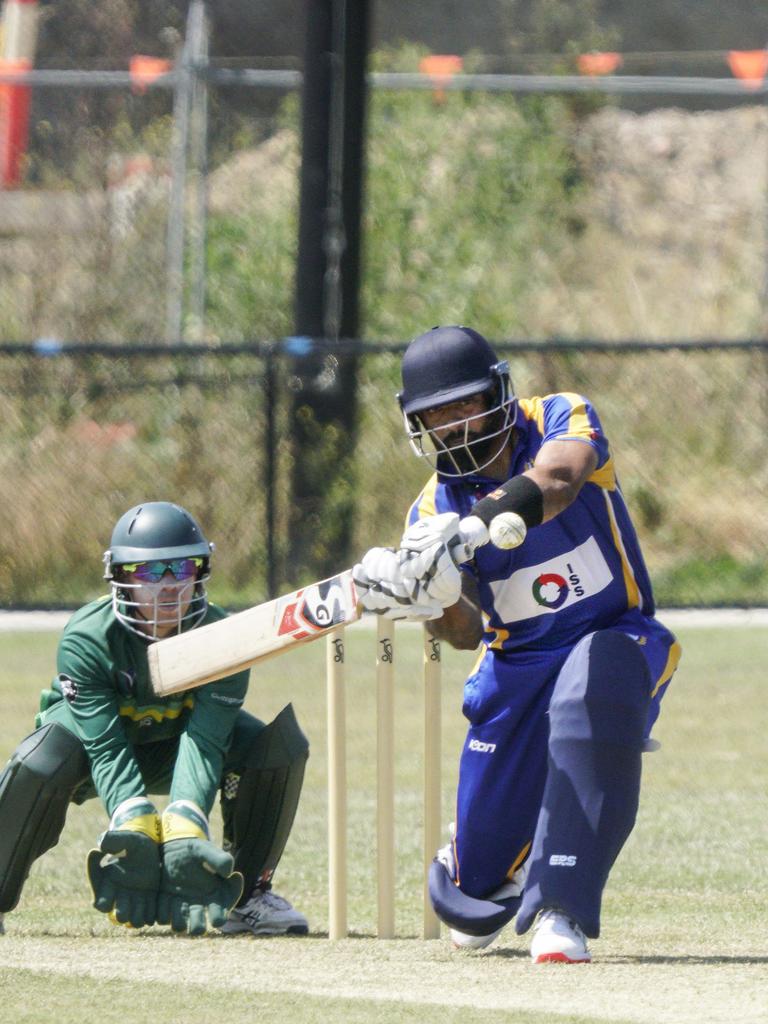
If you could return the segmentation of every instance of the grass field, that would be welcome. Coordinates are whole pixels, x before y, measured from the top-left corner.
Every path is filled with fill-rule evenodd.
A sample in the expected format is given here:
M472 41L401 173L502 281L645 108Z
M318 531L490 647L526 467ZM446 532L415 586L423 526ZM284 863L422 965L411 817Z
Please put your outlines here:
M474 1024L491 1019L532 1024L641 1022L645 1024L755 1024L768 1021L768 769L765 670L768 628L680 629L685 654L656 731L662 750L646 756L643 796L638 824L616 866L605 895L602 937L591 944L595 961L590 967L532 967L525 940L509 929L493 947L479 954L452 951L446 941L421 942L421 715L418 630L401 629L397 657L397 940L375 941L375 740L372 630L362 625L348 635L348 738L350 825L350 939L328 942L325 765L325 694L323 651L317 644L268 663L252 682L247 707L261 717L271 717L290 698L313 747L301 807L274 885L309 916L310 937L270 940L172 937L163 928L135 934L114 927L91 907L83 866L86 852L105 821L96 803L71 810L62 842L35 865L17 911L6 918L7 935L0 939L0 1022L69 1023L217 1021L227 1024L333 1021ZM0 634L0 764L30 729L39 690L52 676L56 634ZM460 714L461 684L473 656L446 652L444 676L444 821L449 822L463 725Z

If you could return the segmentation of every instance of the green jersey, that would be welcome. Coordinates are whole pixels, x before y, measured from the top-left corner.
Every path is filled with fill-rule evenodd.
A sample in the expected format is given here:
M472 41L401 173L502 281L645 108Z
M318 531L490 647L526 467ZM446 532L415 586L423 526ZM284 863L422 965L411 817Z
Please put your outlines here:
M110 817L122 800L147 794L136 752L146 744L179 742L170 789L170 800L191 800L209 814L220 782L225 754L231 741L233 727L247 691L249 672L245 671L195 689L161 698L153 694L149 677L147 653L148 642L126 629L115 617L109 596L90 603L75 613L65 627L58 649L55 687L64 697L40 716L41 723L53 716L81 739L89 760L94 786ZM204 623L217 621L227 615L220 607L209 605Z

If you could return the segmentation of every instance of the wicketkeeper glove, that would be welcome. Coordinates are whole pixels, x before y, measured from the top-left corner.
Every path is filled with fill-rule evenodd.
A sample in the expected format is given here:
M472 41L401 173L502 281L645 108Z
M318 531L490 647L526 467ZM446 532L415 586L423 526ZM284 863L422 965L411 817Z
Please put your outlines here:
M161 876L160 845L160 819L154 805L144 797L135 797L122 802L113 813L106 831L98 838L99 847L90 851L87 857L87 872L94 896L94 908L109 915L112 922L138 928L154 924L156 920L157 899Z
M352 572L360 603L367 610L393 620L405 619L424 620L438 618L442 613L442 606L425 594L417 580L403 581L397 552L389 548L371 548L363 557L362 561L354 566Z
M473 548L462 537L459 527L460 519L456 513L445 513L418 520L409 527L402 536L398 556L402 578L405 583L417 582L427 599L436 602L443 608L451 606L460 599L462 587L459 565L472 557Z
M220 927L226 922L229 912L242 895L243 877L241 873L233 871L233 857L211 842L208 821L202 810L189 800L177 800L168 805L161 818L162 848L162 877L158 902L157 921L161 924L171 924L174 931L198 935L206 932L206 921L213 927Z

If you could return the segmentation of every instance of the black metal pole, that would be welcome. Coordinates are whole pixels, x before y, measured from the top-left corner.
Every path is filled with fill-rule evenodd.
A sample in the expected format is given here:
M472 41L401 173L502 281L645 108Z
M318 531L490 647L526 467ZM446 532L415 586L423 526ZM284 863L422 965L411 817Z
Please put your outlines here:
M263 386L263 392L265 412L264 447L265 528L266 532L266 586L268 599L272 599L278 596L278 584L279 574L277 561L276 522L277 457L276 377L274 352L270 351L265 355Z
M342 50L344 91L342 163L343 167L342 216L345 235L345 244L341 266L341 311L339 331L341 337L358 338L360 331L359 315L360 301L362 227L364 185L367 96L366 82L370 33L369 0L346 0Z
M329 186L329 149L331 106L333 25L333 0L306 0L307 19L305 43L301 128L301 160L298 247L295 308L295 329L298 335L318 338L323 335L323 294L325 267L324 244Z
M365 102L369 0L308 0L302 119L302 162L300 196L299 248L296 281L296 334L315 341L322 337L332 342L359 335L359 286ZM355 510L354 455L357 414L357 360L332 349L321 350L309 340L303 355L295 357L292 368L293 392L290 428L293 461L289 537L292 583L334 574L349 560Z

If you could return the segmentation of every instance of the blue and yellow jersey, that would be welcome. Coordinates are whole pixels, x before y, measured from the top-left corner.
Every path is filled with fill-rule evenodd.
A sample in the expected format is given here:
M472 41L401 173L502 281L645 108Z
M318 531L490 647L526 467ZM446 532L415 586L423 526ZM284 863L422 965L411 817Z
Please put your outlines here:
M179 741L172 783L172 799L189 799L208 812L212 806L237 715L245 699L250 674L246 671L189 691L160 698L153 694L149 674L146 641L125 628L115 617L110 597L105 597L80 608L67 623L59 643L54 690L63 697L38 715L38 724L55 719L76 734L85 746L95 787L109 814L124 800L145 793L140 767L141 748L154 743ZM204 623L214 622L226 616L225 610L209 604Z
M589 632L612 625L631 608L650 618L654 613L652 589L636 535L616 475L609 446L596 412L585 398L574 393L560 393L520 400L510 477L530 469L543 443L557 439L589 444L598 455L597 467L573 503L550 521L530 530L522 546L506 552L489 545L477 549L474 560L463 567L476 578L484 615L486 644L492 649L511 653L529 648L554 649L572 645ZM462 517L469 515L475 502L496 488L499 483L477 474L455 480L433 476L408 512L409 523L428 515L454 511Z

